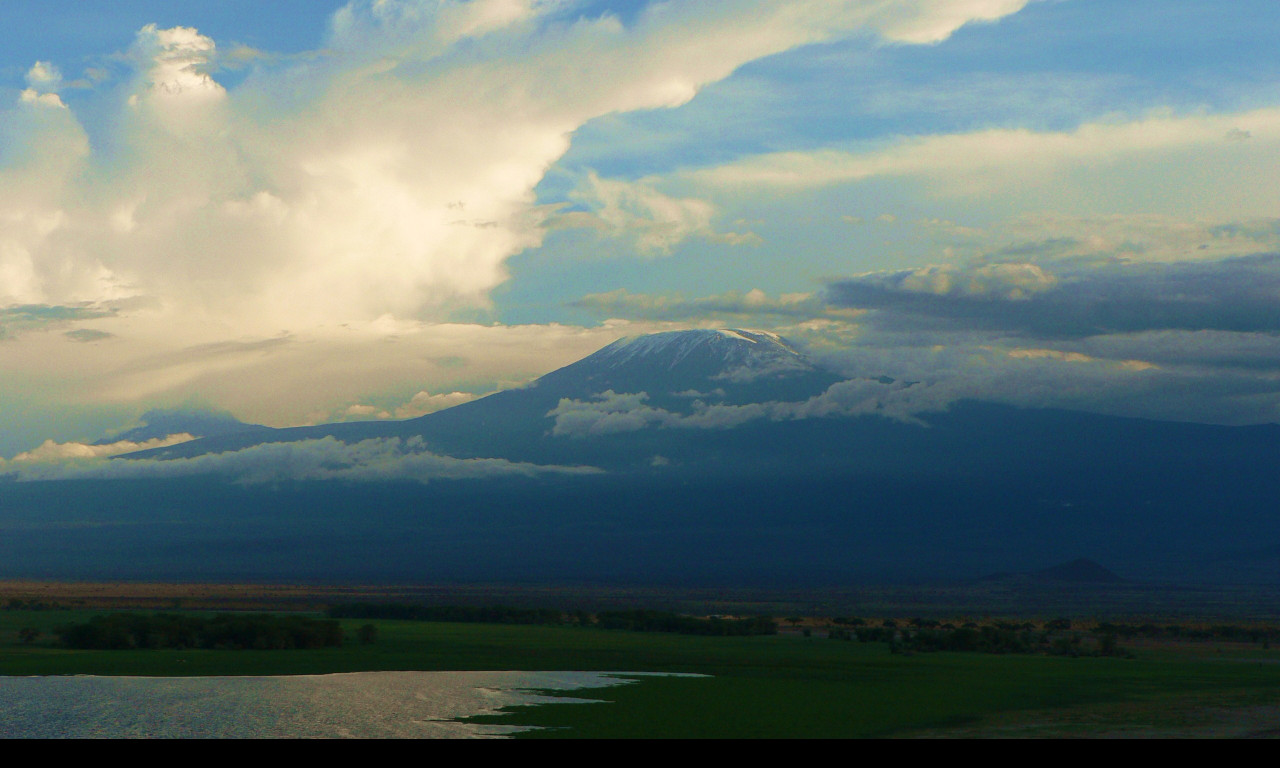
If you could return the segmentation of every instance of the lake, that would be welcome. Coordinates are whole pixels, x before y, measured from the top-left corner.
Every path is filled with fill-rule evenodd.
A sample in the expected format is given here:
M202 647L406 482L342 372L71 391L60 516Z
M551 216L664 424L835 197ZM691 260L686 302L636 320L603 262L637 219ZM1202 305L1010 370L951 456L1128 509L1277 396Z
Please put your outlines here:
M0 677L0 738L495 738L524 729L463 723L456 720L517 705L589 703L589 699L544 696L538 690L573 691L631 683L610 673L560 672L375 672L302 677L226 677L220 678Z

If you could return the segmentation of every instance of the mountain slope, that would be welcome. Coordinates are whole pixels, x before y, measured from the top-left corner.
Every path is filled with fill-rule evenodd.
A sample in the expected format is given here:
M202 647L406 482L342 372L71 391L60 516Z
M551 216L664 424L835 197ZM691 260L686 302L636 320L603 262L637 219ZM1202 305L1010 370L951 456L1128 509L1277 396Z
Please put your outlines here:
M823 392L842 377L816 367L783 339L773 334L735 330L714 331L694 330L623 339L578 362L544 376L527 387L506 391L409 421L351 423L219 435L173 447L133 454L126 458L175 459L238 450L266 442L292 442L334 437L348 443L381 438L423 438L432 450L460 457L498 457L530 461L583 463L602 458L624 463L650 458L649 444L670 442L650 434L633 434L633 449L611 446L603 454L570 439L550 435L556 420L549 414L564 400L590 400L608 392L644 395L649 406L687 414L699 402L741 404L775 400L801 401Z
M1084 584L1110 584L1125 583L1124 579L1095 561L1087 559L1078 559L1073 561L1037 571L1030 574L1032 578L1048 581Z
M141 419L141 425L97 441L94 445L106 445L125 441L137 443L163 439L175 435L185 434L200 438L249 433L262 434L269 432L268 428L241 422L228 413L193 410L167 410L160 409L147 412Z
M921 413L913 420L894 419L873 408L859 416L801 412L795 405L853 383L816 366L779 336L746 331L683 331L622 340L528 385L408 421L347 423L281 430L259 429L215 436L126 458L178 459L242 449L260 444L335 438L350 443L379 438L422 439L431 451L461 458L494 457L541 464L590 465L617 471L647 471L657 462L668 472L711 476L749 472L767 476L836 474L848 476L942 478L965 483L992 475L1031 479L1068 503L1081 482L1101 490L1137 477L1158 477L1186 485L1189 498L1199 495L1193 479L1209 474L1222 478L1250 476L1280 454L1280 427L1269 426L1243 428L1163 422L1045 409L1025 409L980 402L956 402L943 412ZM587 428L570 429L555 415L577 409L570 416L587 418ZM885 379L865 382L873 389L899 386Z
M559 582L838 584L853 580L971 579L990 572L1024 573L1086 553L1143 582L1210 580L1275 584L1279 579L1280 426L1231 427L1165 422L967 401L905 420L875 408L823 411L795 405L846 388L912 393L910 385L883 380L846 382L806 360L781 338L746 332L698 331L620 341L533 384L410 421L347 424L216 436L143 455L179 458L273 442L317 439L422 438L431 450L450 455L605 468L602 474L470 480L348 482L308 480L267 485L239 484L217 474L163 480L9 484L0 495L0 565L32 573L120 578L298 578L407 581L468 579ZM1106 577L1077 563L1051 583ZM584 416L595 429L564 430L566 415ZM721 424L709 418L727 413L755 415Z
M1072 561L1033 571L1017 573L1000 573L987 576L979 581L985 582L1008 583L1046 583L1068 585L1116 585L1130 582L1095 561L1085 558L1080 558Z

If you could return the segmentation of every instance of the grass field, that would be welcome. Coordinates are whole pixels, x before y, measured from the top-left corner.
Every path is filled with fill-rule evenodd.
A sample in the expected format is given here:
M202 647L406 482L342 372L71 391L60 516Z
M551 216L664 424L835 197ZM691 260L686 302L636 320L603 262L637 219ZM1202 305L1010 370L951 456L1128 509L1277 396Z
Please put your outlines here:
M287 675L386 670L552 670L698 673L705 678L646 678L636 684L589 693L608 704L520 709L485 721L544 727L529 737L813 737L1001 735L1268 735L1280 711L1280 652L1257 649L1196 646L1142 649L1134 659L960 654L891 655L886 646L789 635L747 638L711 638L607 631L591 628L443 624L379 621L377 644L310 651L71 651L55 647L50 636L57 625L88 619L92 611L0 611L0 676L89 674L134 676ZM45 633L33 647L19 644L16 632L25 626ZM345 622L349 636L364 621Z

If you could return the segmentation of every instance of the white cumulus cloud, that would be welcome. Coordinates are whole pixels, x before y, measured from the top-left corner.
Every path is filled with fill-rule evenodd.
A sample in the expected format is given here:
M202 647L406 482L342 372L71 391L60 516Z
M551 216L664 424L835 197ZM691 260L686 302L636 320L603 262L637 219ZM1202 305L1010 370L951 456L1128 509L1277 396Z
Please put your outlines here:
M577 19L570 4L535 0L359 0L334 16L328 55L260 71L230 92L215 80L218 45L194 28L146 26L138 33L130 55L137 69L132 94L107 155L80 157L76 175L62 172L60 162L38 163L39 148L61 140L40 130L28 132L29 156L50 192L47 204L66 216L67 226L58 239L25 238L21 245L33 264L30 274L0 272L0 292L50 304L117 299L122 291L150 297L174 311L198 312L247 331L393 317L440 317L460 307L484 307L490 290L506 279L506 259L541 242L544 232L534 190L585 121L611 113L676 106L753 59L864 30L905 42L932 42L966 23L1015 12L1023 2L853 2L765 0L654 4L627 26L611 15ZM659 252L690 233L709 233L710 209L702 202L596 181L600 220L614 227L641 222L643 247ZM57 81L56 69L42 62L29 77L43 86ZM0 198L21 217L35 216L26 196ZM57 96L46 89L27 100L37 102ZM724 236L751 243L747 232Z
M215 476L248 485L331 480L354 482L410 481L424 483L443 480L597 474L600 470L589 467L566 467L513 462L502 459L458 459L428 451L420 438L370 440L348 445L331 437L312 441L264 444L233 452L166 461L132 459L24 462L15 461L0 467L0 472L25 482L76 479L156 479L202 476Z
M178 434L142 442L124 441L100 445L73 442L69 443L58 443L50 439L36 449L18 454L11 461L16 464L30 463L43 464L107 458L142 451L167 447L196 440L191 434Z

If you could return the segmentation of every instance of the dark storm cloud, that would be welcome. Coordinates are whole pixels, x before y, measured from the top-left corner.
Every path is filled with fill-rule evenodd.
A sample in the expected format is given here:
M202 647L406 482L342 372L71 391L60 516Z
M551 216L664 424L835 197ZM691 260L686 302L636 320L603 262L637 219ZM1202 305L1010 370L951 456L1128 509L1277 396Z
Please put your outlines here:
M1092 265L1069 264L1044 267L1045 280L1030 286L1003 279L997 269L1006 265L878 274L837 281L828 286L826 300L835 306L876 311L867 321L883 329L935 329L1000 331L1050 339L1061 339L1159 330L1257 332L1280 332L1280 254L1269 254L1207 262L1173 263L1139 263L1119 261Z
M1169 331L1057 341L1037 340L997 333L870 331L854 346L823 351L818 361L847 377L885 375L897 380L921 383L911 388L912 409L938 410L961 399L994 402L1029 408L1058 408L1164 420L1228 424L1280 423L1280 377L1262 365L1266 356L1280 362L1280 337L1264 334Z
M1166 367L1185 366L1209 369L1233 369L1260 374L1280 373L1280 333L1269 332L1245 333L1206 330L1190 331L1162 331L1091 337L1064 344L1062 348L1093 356L1114 359L1140 359Z
M106 332L88 329L76 329L65 333L64 336L73 341L80 343L89 343L114 338L114 334Z

